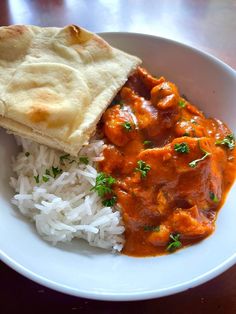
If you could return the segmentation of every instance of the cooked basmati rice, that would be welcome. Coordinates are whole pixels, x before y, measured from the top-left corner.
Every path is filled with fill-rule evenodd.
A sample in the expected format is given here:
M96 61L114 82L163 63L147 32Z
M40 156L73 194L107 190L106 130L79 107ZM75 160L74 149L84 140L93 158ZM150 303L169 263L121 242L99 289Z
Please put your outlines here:
M91 140L87 146L83 147L77 159L75 160L69 156L40 144L16 137L17 143L22 146L22 150L13 161L13 170L17 175L9 180L16 193L11 202L18 207L21 213L35 222L37 231L44 239L53 243L70 241L74 238L83 238L91 245L115 251L119 251L123 248L124 238L123 234L124 228L118 208L104 207L100 198L95 191L90 190L95 184L97 173L95 166L97 161L101 160L101 155L104 145L103 140ZM81 162L79 157L88 157L89 162L87 165Z

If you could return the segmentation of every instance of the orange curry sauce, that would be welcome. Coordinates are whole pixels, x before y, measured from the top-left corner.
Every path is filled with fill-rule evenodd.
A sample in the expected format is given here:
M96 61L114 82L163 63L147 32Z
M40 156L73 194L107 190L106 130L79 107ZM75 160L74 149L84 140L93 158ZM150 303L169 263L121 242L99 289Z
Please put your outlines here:
M112 104L103 115L101 125L107 144L103 153L105 158L100 164L100 170L116 179L116 183L112 187L117 199L117 204L120 205L126 230L125 235L126 240L123 253L132 256L149 256L163 254L173 250L196 242L210 235L214 230L217 212L222 205L227 192L235 179L236 161L236 150L220 141L228 137L232 139L232 133L226 125L217 119L207 119L199 110L180 95L176 86L162 77L157 79L153 77L142 68L138 68L118 94ZM178 241L177 246L169 246L174 240Z

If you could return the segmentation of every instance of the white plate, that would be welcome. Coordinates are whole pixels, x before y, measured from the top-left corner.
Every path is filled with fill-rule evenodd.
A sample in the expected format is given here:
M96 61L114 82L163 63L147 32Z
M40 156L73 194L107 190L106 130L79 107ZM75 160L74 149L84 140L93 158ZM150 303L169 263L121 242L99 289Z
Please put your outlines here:
M179 292L202 283L216 276L234 264L236 257L236 244L235 229L236 213L235 209L236 199L236 184L232 189L218 217L216 230L214 234L200 243L189 248L178 251L174 254L152 258L136 258L120 255L113 255L98 249L91 248L82 242L75 241L68 245L53 247L39 238L33 226L20 216L10 203L12 192L8 184L9 177L11 172L10 157L16 150L13 137L0 130L0 137L0 257L8 265L23 275L43 285L62 292L82 297L104 300L134 300L145 299L163 296ZM198 105L208 115L218 117L227 123L236 134L236 127L235 121L236 113L236 76L235 71L217 59L184 45L161 38L138 34L116 33L104 33L102 36L113 45L142 58L146 67L155 75L164 75L170 80L176 83L182 93L186 95L193 103Z

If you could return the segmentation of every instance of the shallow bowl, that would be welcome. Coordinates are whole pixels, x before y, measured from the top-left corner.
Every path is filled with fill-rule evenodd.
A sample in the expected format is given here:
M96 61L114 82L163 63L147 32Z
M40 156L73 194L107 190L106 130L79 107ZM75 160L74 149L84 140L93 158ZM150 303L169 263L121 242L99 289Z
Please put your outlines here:
M23 275L47 287L76 296L102 300L137 300L155 298L176 293L191 288L207 281L223 272L236 262L236 244L235 229L236 213L235 209L236 199L236 184L231 190L224 205L219 214L214 234L198 244L169 255L159 257L135 258L122 255L116 255L97 249L89 247L83 242L75 241L67 245L52 246L44 241L37 235L33 225L24 219L10 203L13 192L8 184L11 173L11 155L16 153L17 148L13 137L1 129L0 134L0 255L2 261ZM216 117L223 120L236 134L236 108L235 104L236 94L236 74L234 70L214 57L180 43L165 39L141 34L121 33L102 33L102 37L114 46L132 54L139 56L144 62L144 66L156 76L163 75L171 81L176 83L181 93L187 96L190 101L204 111L206 115Z

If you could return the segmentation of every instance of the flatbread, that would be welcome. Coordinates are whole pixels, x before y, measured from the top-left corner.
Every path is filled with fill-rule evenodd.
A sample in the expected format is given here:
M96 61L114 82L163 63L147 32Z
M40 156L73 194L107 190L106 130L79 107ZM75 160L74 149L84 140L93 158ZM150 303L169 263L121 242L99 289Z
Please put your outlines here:
M64 28L47 27L43 28L32 26L15 25L7 27L0 27L0 125L9 131L21 136L63 151L76 156L82 146L87 143L96 126L102 114L134 69L141 63L140 59L112 47L100 37L86 30L74 25L70 25Z

